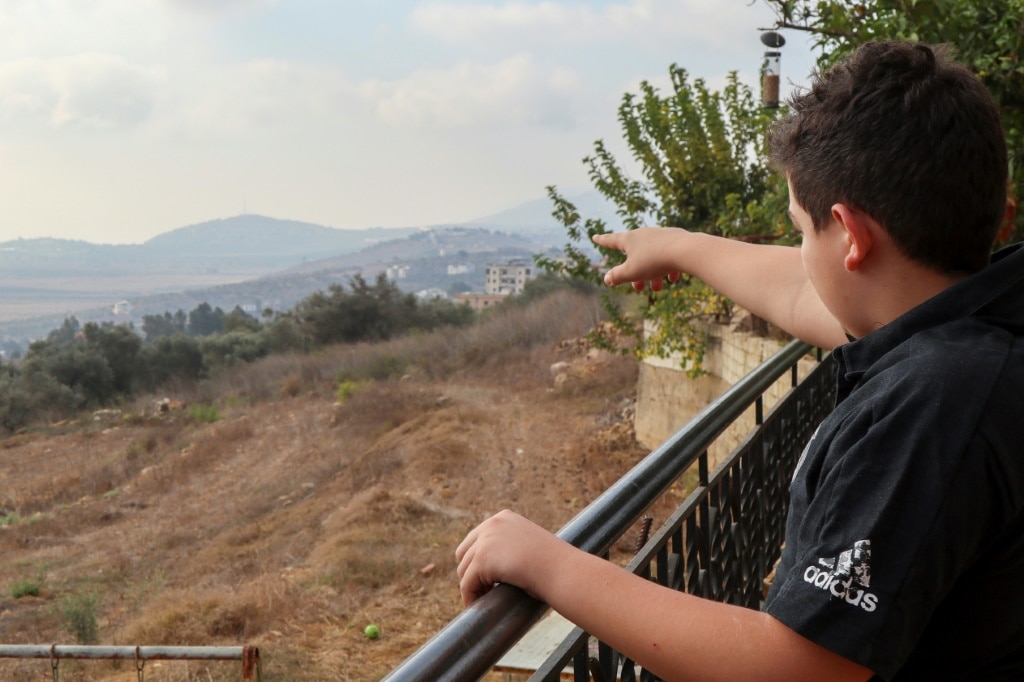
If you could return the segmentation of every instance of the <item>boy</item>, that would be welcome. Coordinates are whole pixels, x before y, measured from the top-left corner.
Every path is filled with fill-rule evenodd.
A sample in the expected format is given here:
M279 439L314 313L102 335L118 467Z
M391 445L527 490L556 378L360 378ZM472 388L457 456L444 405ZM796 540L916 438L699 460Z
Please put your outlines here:
M456 551L462 596L468 605L497 582L515 584L665 679L769 680L1024 679L1024 453L1013 434L1024 410L1024 252L1012 247L988 259L1006 204L1007 155L996 106L979 81L940 47L899 43L869 43L819 77L810 91L793 99L791 113L774 127L770 141L773 164L789 179L791 220L802 236L801 248L752 245L674 229L650 228L596 237L595 242L627 253L627 261L606 273L606 283L661 288L662 277L691 272L741 305L814 345L836 349L838 403L805 450L794 474L784 554L762 612L707 601L657 586L574 548L512 512L502 512L471 531Z

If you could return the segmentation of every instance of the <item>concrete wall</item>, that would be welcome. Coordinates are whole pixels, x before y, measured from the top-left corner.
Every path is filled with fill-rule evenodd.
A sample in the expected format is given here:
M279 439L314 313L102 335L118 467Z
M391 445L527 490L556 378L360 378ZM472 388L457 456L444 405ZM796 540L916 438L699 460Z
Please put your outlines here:
M635 426L637 440L646 447L653 449L666 440L733 384L781 349L786 342L753 334L740 328L742 324L738 321L727 325L709 324L707 349L703 366L707 374L696 379L689 378L681 368L679 358L647 358L640 365ZM754 425L754 410L751 406L740 420L731 425L710 450L713 466L737 446ZM791 379L788 373L770 388L765 397L766 412L790 389ZM812 358L804 358L798 373L802 379L816 363Z

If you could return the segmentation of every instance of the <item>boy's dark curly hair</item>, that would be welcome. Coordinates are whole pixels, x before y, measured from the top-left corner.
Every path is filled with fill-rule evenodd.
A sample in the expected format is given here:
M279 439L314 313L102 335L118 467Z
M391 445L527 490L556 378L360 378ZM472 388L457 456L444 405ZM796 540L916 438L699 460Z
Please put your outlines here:
M985 267L1007 202L1007 151L997 106L980 80L963 65L953 61L951 47L899 42L873 42L862 45L851 55L819 75L811 88L790 98L791 113L776 124L768 140L772 162L790 181L797 202L809 213L818 231L831 221L831 206L842 202L866 213L883 226L905 256L948 274L971 273Z

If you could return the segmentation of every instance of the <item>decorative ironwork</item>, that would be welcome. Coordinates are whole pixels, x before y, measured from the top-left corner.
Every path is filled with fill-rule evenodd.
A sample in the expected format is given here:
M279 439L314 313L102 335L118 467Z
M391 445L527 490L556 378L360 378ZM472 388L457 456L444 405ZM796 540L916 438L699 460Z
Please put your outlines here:
M792 342L721 396L605 492L558 532L558 536L585 551L602 556L682 474L696 466L697 486L628 563L628 569L669 587L719 601L758 609L763 598L763 583L780 554L788 505L788 485L797 460L814 430L834 406L832 359L820 362L802 383L797 381L797 362L812 349L804 343ZM514 587L501 585L478 600L385 678L389 680L467 680L480 678L545 612L546 607ZM531 680L557 680L569 664L578 682L648 681L658 679L600 641L593 656L591 637L577 627L539 668ZM707 449L723 431L753 404L756 424L745 441L711 472ZM793 388L765 415L763 393L789 371Z

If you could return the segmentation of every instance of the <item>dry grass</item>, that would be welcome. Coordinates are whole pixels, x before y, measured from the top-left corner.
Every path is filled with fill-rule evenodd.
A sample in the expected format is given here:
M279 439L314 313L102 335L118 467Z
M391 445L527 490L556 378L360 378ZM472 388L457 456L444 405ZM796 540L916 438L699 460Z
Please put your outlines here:
M467 530L488 514L510 506L555 530L642 455L622 414L635 388L636 362L623 357L571 358L557 347L561 339L584 335L598 315L591 299L562 298L495 316L478 327L397 340L384 344L332 348L312 355L273 357L225 372L200 385L180 387L171 397L189 404L215 405L223 420L197 423L184 411L154 414L155 395L130 406L127 420L99 426L88 421L0 442L0 516L18 519L0 529L0 641L11 644L69 641L54 607L69 593L95 592L101 644L258 645L263 655L265 680L364 680L382 677L460 610L452 552ZM146 667L146 680L238 680L236 665L189 663ZM61 679L134 680L135 670L97 662L62 666ZM0 661L0 679L40 679L49 675L48 663ZM576 360L582 367L571 382L554 389L549 367L558 360ZM39 597L13 598L9 587L27 579L42 581ZM338 382L346 377L359 387L336 405ZM369 621L380 625L383 636L371 642L361 632Z
M513 307L495 311L480 323L468 328L448 328L425 334L415 334L380 343L363 343L335 346L307 354L274 355L248 365L227 368L204 384L177 387L177 395L189 402L260 402L281 396L294 397L305 392L323 395L333 391L340 379L381 381L408 375L437 380L472 374L475 378L499 381L546 380L547 368L543 363L529 362L546 355L560 340L585 333L601 319L600 307L595 297L569 292L559 292L528 307ZM516 367L520 373L508 372L509 367Z

